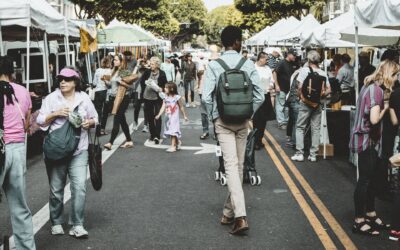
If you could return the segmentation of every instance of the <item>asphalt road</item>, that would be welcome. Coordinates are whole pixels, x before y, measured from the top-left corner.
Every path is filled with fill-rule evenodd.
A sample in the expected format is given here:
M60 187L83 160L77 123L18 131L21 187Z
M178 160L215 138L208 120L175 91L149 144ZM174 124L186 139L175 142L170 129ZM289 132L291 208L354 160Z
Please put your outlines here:
M285 161L285 155L290 156L294 151L283 147L285 132L277 129L275 123L268 124L268 130L274 139L266 137L267 149L256 152L256 167L262 179L262 185L253 187L245 183L244 188L250 229L247 236L242 237L232 236L228 233L229 227L219 225L223 203L228 190L213 179L218 165L218 158L209 150L204 150L205 154L195 154L201 147L200 143L216 144L211 137L205 141L198 140L201 133L200 114L198 109L188 109L190 123L182 125L182 141L187 150L171 154L160 148L152 148L143 146L149 135L140 131L134 132L133 136L135 145L134 149L117 149L104 164L104 182L102 190L97 193L88 182L85 228L89 231L89 240L76 240L66 235L56 237L49 235L50 225L47 218L37 219L37 212L48 203L48 183L41 154L28 159L27 188L28 203L36 219L44 224L35 235L37 249L206 249L316 249L333 248L342 249L355 247L361 249L400 249L399 244L388 241L386 232L376 239L352 234L351 230L353 211L352 199L355 182L355 169L343 159L322 160L316 163L289 163ZM0 236L12 233L6 201L0 204ZM382 217L388 220L390 204L377 201L377 209ZM64 213L67 219L71 202L67 202ZM127 114L130 124L133 119L133 111L129 109ZM100 138L104 144L109 136ZM69 230L69 225L64 225L65 231ZM109 119L109 130L113 122Z

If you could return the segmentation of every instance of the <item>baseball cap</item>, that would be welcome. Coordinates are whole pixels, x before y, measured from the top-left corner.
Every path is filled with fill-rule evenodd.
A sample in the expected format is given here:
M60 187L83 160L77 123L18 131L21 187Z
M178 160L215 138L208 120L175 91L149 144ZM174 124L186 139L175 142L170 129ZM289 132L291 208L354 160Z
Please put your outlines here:
M290 48L287 53L287 54L291 54L295 56L297 56L297 51L295 49L291 48Z

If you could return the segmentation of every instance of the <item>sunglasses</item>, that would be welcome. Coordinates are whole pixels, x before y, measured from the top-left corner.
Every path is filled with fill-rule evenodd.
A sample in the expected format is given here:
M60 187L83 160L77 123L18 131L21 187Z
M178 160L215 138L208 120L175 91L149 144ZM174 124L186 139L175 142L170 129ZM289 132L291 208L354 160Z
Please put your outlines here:
M59 82L65 81L66 82L70 82L75 80L75 77L69 77L61 76L56 77L58 78Z

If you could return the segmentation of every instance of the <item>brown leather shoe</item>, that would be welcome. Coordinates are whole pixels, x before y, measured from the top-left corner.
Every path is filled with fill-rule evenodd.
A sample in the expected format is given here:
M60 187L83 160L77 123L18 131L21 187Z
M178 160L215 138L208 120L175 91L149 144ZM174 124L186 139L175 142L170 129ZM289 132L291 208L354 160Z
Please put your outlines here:
M226 217L228 216L223 215L223 217L222 217L220 222L222 226L223 225L229 225L234 223L234 218L232 217L233 218Z
M240 217L235 219L235 223L230 234L236 235L240 235L244 233L245 231L249 230L249 227L247 222L246 217Z

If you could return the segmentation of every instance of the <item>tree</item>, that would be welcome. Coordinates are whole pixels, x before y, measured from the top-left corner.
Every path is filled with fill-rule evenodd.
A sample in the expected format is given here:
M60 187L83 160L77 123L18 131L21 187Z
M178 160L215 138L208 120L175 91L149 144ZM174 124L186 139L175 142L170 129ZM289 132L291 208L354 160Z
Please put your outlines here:
M309 13L311 8L313 8L313 14L322 15L322 9L325 4L325 0L235 0L235 4L236 8L240 10L243 14L243 19L244 19L242 27L248 29L251 33L257 32L269 25L283 18L293 16L299 19Z
M207 36L207 41L211 44L216 44L220 45L220 34L223 28L229 25L242 26L243 20L242 13L236 9L234 5L229 5L225 6L221 6L214 9L207 15L204 31Z

